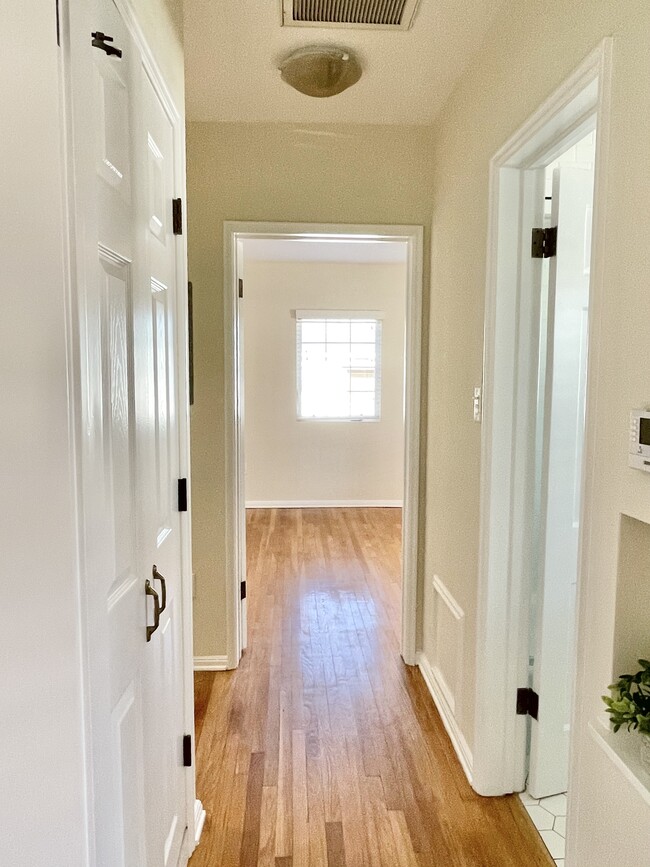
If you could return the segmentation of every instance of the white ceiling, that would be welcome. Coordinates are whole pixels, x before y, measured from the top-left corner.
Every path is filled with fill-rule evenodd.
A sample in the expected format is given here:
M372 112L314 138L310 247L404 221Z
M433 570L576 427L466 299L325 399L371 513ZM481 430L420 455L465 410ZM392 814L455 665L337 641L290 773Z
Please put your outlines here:
M290 261L374 263L403 263L407 261L407 243L400 241L388 241L366 240L362 241L298 239L279 239L247 239L243 241L245 261Z
M412 30L404 31L280 27L280 0L185 0L186 109L189 120L240 122L430 124L449 95L456 80L480 44L502 0L421 0ZM316 44L336 44L357 52L365 71L359 83L338 96L322 99L303 96L281 81L277 68L280 60L297 47Z

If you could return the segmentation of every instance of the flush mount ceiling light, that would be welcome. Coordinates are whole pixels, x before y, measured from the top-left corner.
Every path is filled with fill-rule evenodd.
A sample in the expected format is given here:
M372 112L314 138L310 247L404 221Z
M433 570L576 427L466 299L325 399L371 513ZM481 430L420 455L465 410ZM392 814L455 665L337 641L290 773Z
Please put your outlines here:
M301 48L294 52L282 62L279 68L283 80L301 93L314 97L329 97L340 93L356 83L361 78L362 70L356 57L350 52L340 48L328 46L314 46Z

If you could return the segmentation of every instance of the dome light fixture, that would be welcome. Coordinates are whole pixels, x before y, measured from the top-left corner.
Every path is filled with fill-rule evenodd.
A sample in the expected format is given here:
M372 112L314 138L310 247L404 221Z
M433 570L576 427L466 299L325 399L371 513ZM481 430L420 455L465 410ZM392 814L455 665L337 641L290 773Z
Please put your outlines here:
M312 46L301 48L295 51L282 62L279 68L282 80L303 94L318 98L329 97L339 94L356 83L360 79L362 72L361 66L354 54L347 50L331 46Z

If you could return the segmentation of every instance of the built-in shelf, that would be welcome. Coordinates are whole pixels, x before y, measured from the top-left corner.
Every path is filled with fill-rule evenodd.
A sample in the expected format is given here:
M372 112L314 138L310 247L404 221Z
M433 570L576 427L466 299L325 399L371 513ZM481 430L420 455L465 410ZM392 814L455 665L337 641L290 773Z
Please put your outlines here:
M642 736L637 732L629 732L620 729L616 734L611 729L608 716L604 714L589 723L590 734L615 766L632 785L650 806L650 775L641 764L640 753L640 740Z

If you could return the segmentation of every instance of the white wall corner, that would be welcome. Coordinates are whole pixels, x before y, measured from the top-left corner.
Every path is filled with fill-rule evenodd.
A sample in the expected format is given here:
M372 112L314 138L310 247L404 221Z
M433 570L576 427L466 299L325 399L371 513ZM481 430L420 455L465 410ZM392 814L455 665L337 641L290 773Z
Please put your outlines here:
M448 687L442 684L437 676L434 668L424 653L419 651L417 658L417 663L432 698L461 765L470 785L472 784L473 762L473 756L468 744L447 699Z
M229 669L227 655L220 655L216 656L194 656L194 671L223 671Z

